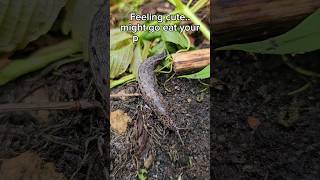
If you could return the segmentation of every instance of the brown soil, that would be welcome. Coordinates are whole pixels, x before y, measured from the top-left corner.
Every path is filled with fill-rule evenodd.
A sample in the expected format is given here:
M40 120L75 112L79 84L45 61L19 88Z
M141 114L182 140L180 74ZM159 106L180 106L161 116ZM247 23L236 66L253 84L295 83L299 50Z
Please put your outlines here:
M112 179L135 179L138 171L144 167L144 163L148 157L154 157L152 164L148 172L149 179L176 179L180 176L184 179L209 179L209 93L205 86L195 80L190 80L175 78L167 83L166 86L171 92L166 91L163 87L163 83L168 77L161 76L160 81L161 89L166 101L172 106L176 113L177 117L176 123L180 127L190 128L190 130L184 130L181 132L185 145L183 146L176 134L165 129L158 119L144 102L141 97L133 98L126 100L115 100L111 101L112 110L121 109L128 113L133 119L126 134L122 136L112 132L111 137L111 156L112 160L111 171ZM128 85L115 89L110 93L115 93L124 89L129 93L139 92L137 87L137 83L130 83Z
M2 163L7 159L15 157L27 151L32 151L41 157L44 161L53 163L55 171L63 173L66 178L70 179L105 179L108 174L108 168L106 159L108 156L107 152L108 139L106 138L108 134L107 128L100 125L104 119L99 116L100 109L91 110L57 111L46 111L50 115L45 116L45 121L43 121L44 116L35 116L33 112L22 112L0 113L0 168ZM76 101L80 99L85 99L92 100L96 98L96 91L94 86L92 86L92 77L87 63L77 62L78 63L68 64L61 67L57 70L49 71L44 70L27 75L15 81L0 87L0 104L13 103L18 103L23 101L24 97L31 97L35 101L39 98L44 98L44 94L37 96L34 92L38 89L44 88L48 90L46 99L51 102L66 101ZM19 171L18 165L16 170Z
M311 79L292 70L277 56L254 56L242 53L227 53L219 53L214 62L214 72L215 82L211 92L211 113L212 118L211 145L211 171L213 179L284 179L306 179L315 180L320 178L320 145L319 141L320 135L320 102L320 86L313 82L310 88L294 95L288 96L289 93L305 85ZM319 61L320 53L316 52L293 57L290 61L301 67L319 72L320 65ZM259 121L259 125L255 128L250 127L254 121Z

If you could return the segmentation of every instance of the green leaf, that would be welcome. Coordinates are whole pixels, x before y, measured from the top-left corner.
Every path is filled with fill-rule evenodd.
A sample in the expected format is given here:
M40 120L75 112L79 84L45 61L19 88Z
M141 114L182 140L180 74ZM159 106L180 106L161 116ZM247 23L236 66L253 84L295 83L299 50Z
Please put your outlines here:
M110 39L110 48L111 50L115 50L121 48L121 47L129 44L131 40L132 36L129 34L125 32L122 32L118 29L111 29L110 32L110 37L113 37L111 38Z
M130 72L132 72L137 78L138 73L138 69L143 60L142 57L142 48L140 44L141 43L137 43L137 44L134 51L134 57L130 67Z
M137 43L137 44L134 51L134 57L132 63L131 63L129 71L132 72L137 78L138 70L138 69L141 63L146 59L149 54L149 50L151 45L151 42L149 41L142 41L143 43L143 50L140 43Z
M69 0L67 5L66 6L66 15L62 25L62 29L65 34L71 33L74 40L78 41L78 43L82 45L85 60L88 60L89 53L88 52L88 42L89 40L92 20L94 16L98 11L101 6L104 2L104 0Z
M118 77L124 73L126 71L133 59L133 56L134 46L132 43L128 45L116 50L111 50L110 53L110 78L113 79Z
M1 0L0 3L0 52L7 52L12 51L16 49L21 49L25 47L28 43L38 38L49 31L61 10L65 6L66 0L48 0L44 1L40 0L23 0L15 1L5 0Z
M147 173L148 173L146 169L140 169L138 173L138 179L141 180L147 180Z
M198 72L193 74L187 75L178 76L181 78L194 79L205 79L210 78L210 65L206 66L205 68Z
M320 49L320 9L308 17L301 23L293 29L286 33L282 35L272 38L259 42L232 45L219 48L215 50L240 50L254 53L271 54L300 54Z
M153 47L150 53L153 54L159 54L165 50L165 43L166 42L162 41L161 42L157 44L157 45Z
M110 36L113 38L110 38L110 78L112 79L120 77L128 68L130 64L138 63L134 61L134 56L138 56L139 53L141 56L141 52L136 52L141 49L134 48L134 45L131 40L131 35L125 32L122 32L118 29L111 29L110 32ZM131 73L134 69L130 69Z
M114 88L114 87L128 83L134 81L136 79L134 74L130 74L125 76L124 76L117 80L110 80L110 89Z
M149 32L145 32L142 34L142 38L146 40L149 40L150 41L155 39L161 37L161 32L151 32L153 33Z
M176 31L161 31L161 36L163 41L168 42L169 42L179 45L183 48L188 48L188 41L184 35Z
M0 86L5 84L10 81L14 80L19 77L23 75L40 69L45 67L51 63L61 60L62 58L72 54L80 51L81 49L78 43L72 40L68 40L58 44L48 47L42 49L33 54L29 57L25 59L21 59L15 60L13 61L2 69L0 71Z

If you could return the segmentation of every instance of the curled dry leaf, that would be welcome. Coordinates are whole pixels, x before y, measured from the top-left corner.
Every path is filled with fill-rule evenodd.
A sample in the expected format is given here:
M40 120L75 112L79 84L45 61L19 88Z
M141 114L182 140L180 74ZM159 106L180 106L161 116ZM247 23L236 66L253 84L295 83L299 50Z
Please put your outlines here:
M111 112L110 116L110 120L111 128L119 134L124 134L126 131L129 123L132 121L130 116L129 116L122 110L117 110L112 112Z
M153 163L155 159L155 158L151 153L146 160L145 158L144 165L144 167L147 169L149 169Z

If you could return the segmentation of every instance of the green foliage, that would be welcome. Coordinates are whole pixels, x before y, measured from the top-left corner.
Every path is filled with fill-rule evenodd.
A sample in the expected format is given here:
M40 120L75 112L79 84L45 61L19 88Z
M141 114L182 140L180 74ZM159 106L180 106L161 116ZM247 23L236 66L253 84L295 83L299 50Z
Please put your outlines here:
M184 49L189 48L189 44L187 38L182 34L176 31L161 31L161 37L164 42L170 42L175 44L176 45L180 45L182 49Z
M11 63L0 70L0 86L6 84L6 83L15 79L20 76L40 69L45 67L50 64L76 52L79 52L81 49L78 43L72 40L68 40L59 44L39 50L32 55L26 59L15 60L11 62Z
M199 0L199 2L195 4L195 6L190 8L186 5L180 0L168 0L169 2L173 4L176 8L175 12L178 13L183 14L191 20L194 24L199 25L200 25L200 30L206 38L206 39L210 40L210 31L206 25L195 15L196 14L194 13L210 1L206 0Z
M189 49L191 45L187 36L177 31L173 31L147 32L139 32L135 34L139 36L139 42L134 46L129 42L131 39L131 35L127 33L116 31L118 30L111 30L111 54L116 54L111 56L111 69L110 73L111 81L111 88L126 82L133 81L137 75L138 68L144 59L151 55L158 54L165 50L171 53L181 50ZM208 40L210 40L210 32L206 26L194 13L205 6L210 1L206 0L199 0L193 7L189 7L189 5L185 5L179 0L168 1L172 3L177 7L171 14L181 13L191 19L194 24L200 25L200 29ZM210 77L210 68L209 66L202 71L193 75L182 77L193 79L204 79ZM158 72L163 72L162 68L170 68L172 64L169 57L166 60ZM157 22L146 22L146 25L159 25L161 26L174 23L180 23L178 22L165 22L160 24ZM138 4L142 3L139 0ZM127 74L132 73L134 74Z
M144 59L146 59L149 54L149 50L151 45L151 42L149 41L143 41L145 40L138 42L134 51L134 57L130 66L129 72L132 72L137 78L138 73L138 69L140 64L142 63ZM142 47L141 43L142 45L143 43L143 49Z
M216 50L240 50L248 52L266 54L300 54L320 49L320 10L317 11L304 20L304 21L294 28L288 32L282 35L269 39L259 42L232 45L219 48Z
M183 14L187 17L196 25L200 25L200 30L206 38L206 39L210 41L210 31L207 27L195 14L195 12L196 12L203 7L210 1L206 0L201 0L197 1L193 7L189 7L189 4L185 5L179 0L169 0L175 7L176 5L176 12L179 13ZM209 65L201 71L200 72L188 75L180 76L180 77L192 79L203 79L210 78L210 65Z
M135 80L135 76L134 74L130 74L125 76L124 76L119 79L115 80L112 80L111 78L110 83L110 87L111 89L117 86L125 84L131 82Z
M125 32L118 31L120 30L118 29L114 29L110 30L110 36L114 38L110 38L110 88L126 83L126 82L134 80L135 76L133 75L126 75L125 73L131 65L136 64L137 62L138 61L133 59L139 59L138 54L141 54L141 50L139 47L135 48L135 47L131 40L131 35ZM136 69L132 69L132 71L136 71Z
M147 180L147 170L145 169L140 169L138 173L138 179L141 180Z
M279 55L288 54L300 54L318 50L320 49L320 20L319 22L320 16L320 10L317 10L297 26L291 30L279 36L262 41L243 44L238 44L221 47L215 50L240 50L253 53L270 54L281 54ZM198 73L182 76L180 77L195 79L199 78L200 79L204 77L210 77L210 71L201 70L203 71Z
M91 22L98 9L105 0L96 0L92 1L82 0L48 0L44 1L40 0L22 0L18 1L2 0L0 2L0 52L7 52L23 48L30 42L38 38L49 31L56 19L62 8L66 6L66 15L62 25L62 31L66 34L72 33L72 39L53 46L42 49L27 58L12 61L8 66L0 70L0 86L23 75L43 68L51 63L73 54L82 50L85 61L88 59L88 44L91 26Z
M64 6L66 2L65 0L20 0L16 1L8 0L1 0L0 3L0 52L8 52L12 51L16 49L21 49L25 47L28 43L38 38L49 31L58 15L60 11Z
M210 65L206 66L205 68L198 72L193 74L187 75L178 76L181 78L194 79L205 79L210 78Z
M66 15L62 24L62 30L64 34L68 34L70 33L72 34L72 38L80 44L82 45L85 60L89 59L88 47L91 27L91 23L94 16L98 11L100 6L104 3L104 0L68 0L68 2L66 6Z

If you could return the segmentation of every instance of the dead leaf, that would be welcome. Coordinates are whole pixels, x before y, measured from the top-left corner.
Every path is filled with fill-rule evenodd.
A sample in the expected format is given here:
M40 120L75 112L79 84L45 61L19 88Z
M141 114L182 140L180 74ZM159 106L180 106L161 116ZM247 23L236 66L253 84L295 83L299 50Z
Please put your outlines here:
M146 160L144 162L144 167L147 169L149 169L153 163L154 161L154 157L151 153Z
M254 130L258 128L261 123L260 122L256 117L250 116L249 116L247 120L247 122L250 127L250 128Z
M62 173L60 173L56 172L55 167L53 163L45 163L37 154L30 152L25 152L18 156L10 159L3 160L0 171L0 179L21 180L66 180L66 179Z
M130 117L124 111L120 110L116 110L116 111L111 112L110 116L110 120L111 128L117 132L119 134L124 134L126 131L129 123L132 121Z

